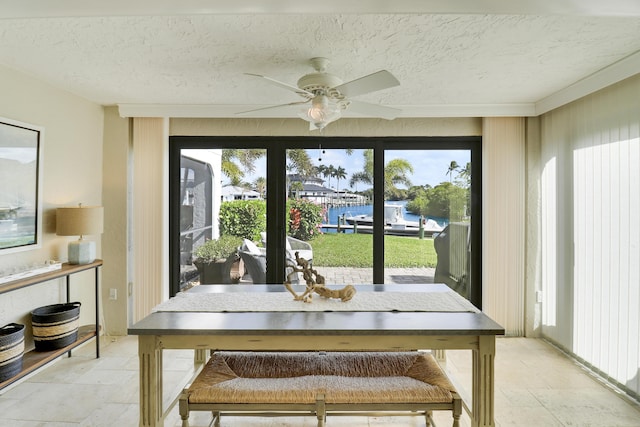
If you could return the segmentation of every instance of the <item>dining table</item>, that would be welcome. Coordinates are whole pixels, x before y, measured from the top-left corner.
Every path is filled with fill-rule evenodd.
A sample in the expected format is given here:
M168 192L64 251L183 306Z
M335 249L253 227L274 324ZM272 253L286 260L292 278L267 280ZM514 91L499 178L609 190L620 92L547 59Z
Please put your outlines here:
M128 334L138 336L139 373L140 392L139 396L140 426L163 426L167 412L163 406L163 349L194 349L196 365L204 364L210 351L355 351L470 350L472 367L470 402L464 402L473 427L495 427L494 404L495 336L504 335L504 328L446 285L430 284L369 284L355 285L356 293L348 302L316 295L310 302L299 301L282 285L198 285L156 306L153 311L128 329ZM293 288L299 295L306 288L302 285ZM343 286L333 285L326 288L338 290Z

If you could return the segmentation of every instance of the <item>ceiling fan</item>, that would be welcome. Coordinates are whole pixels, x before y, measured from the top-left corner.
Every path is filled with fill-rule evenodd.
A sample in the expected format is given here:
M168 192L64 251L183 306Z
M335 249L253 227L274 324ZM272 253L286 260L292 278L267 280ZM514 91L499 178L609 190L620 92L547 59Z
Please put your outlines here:
M350 99L353 97L385 89L399 85L399 81L388 71L382 70L345 83L337 76L326 71L329 59L317 56L309 61L316 72L304 75L298 81L296 86L281 82L266 76L249 73L244 74L263 79L269 83L296 93L305 99L301 101L261 108L243 112L238 114L250 113L261 110L297 105L309 104L300 111L299 116L310 123L310 130L323 129L327 124L340 118L343 111L347 109L365 116L391 120L397 117L401 110L385 106Z

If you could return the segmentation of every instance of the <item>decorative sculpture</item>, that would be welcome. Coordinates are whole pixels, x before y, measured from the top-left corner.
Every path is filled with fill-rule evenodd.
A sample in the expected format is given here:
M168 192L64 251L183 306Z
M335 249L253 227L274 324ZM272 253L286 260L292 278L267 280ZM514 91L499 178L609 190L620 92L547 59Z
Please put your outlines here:
M294 296L294 300L308 303L312 303L313 293L316 293L322 297L339 299L344 302L351 300L356 293L356 289L352 285L348 285L341 289L337 290L333 290L325 287L325 278L309 265L307 260L299 256L298 252L295 252L296 264L288 260L286 265L294 270L288 275L287 280L284 284L287 290ZM300 296L292 289L289 275L302 273L304 279L306 284L306 290Z

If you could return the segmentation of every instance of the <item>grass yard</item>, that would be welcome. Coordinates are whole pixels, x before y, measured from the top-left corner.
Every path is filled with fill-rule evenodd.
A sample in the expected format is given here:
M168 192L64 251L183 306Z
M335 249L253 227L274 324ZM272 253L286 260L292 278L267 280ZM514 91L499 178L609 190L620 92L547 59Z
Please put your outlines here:
M323 267L373 267L373 236L369 234L357 234L327 233L318 236L309 242L313 248L313 260L314 266ZM432 237L421 240L416 237L385 236L385 267L409 268L414 267L436 267L437 258Z

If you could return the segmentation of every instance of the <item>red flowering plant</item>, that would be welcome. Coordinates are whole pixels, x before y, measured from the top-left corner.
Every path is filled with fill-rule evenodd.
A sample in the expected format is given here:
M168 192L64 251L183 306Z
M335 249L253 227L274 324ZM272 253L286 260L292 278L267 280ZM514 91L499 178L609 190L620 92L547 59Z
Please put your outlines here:
M286 203L288 204L289 218L288 226L289 226L288 234L295 238L306 241L312 239L315 234L319 234L321 229L321 224L323 216L323 210L322 206L306 200L296 199L291 199Z

